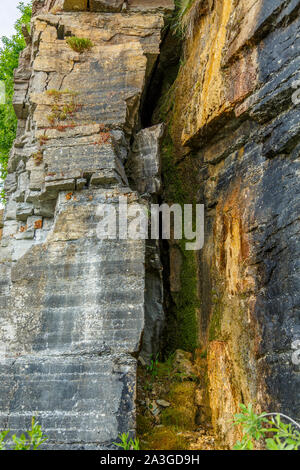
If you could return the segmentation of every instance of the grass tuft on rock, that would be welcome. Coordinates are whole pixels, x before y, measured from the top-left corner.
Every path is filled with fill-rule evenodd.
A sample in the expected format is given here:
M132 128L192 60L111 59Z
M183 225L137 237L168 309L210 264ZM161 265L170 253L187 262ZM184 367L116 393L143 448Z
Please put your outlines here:
M88 51L94 46L93 42L89 39L85 38L81 38L74 36L69 38L66 41L69 47L76 52L81 53L85 52L83 51Z

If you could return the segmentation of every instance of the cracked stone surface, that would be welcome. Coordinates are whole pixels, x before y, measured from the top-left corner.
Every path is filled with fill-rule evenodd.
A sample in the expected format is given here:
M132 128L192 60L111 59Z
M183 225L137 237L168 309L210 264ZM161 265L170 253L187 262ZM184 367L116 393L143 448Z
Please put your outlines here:
M197 315L201 345L208 351L208 375L213 424L222 441L231 447L240 437L230 424L233 414L238 412L240 403L254 403L257 411L278 410L300 420L299 388L300 382L299 365L292 362L292 343L300 338L299 303L300 290L299 261L300 256L299 233L299 177L300 107L293 99L295 88L294 84L299 78L299 59L300 35L299 0L232 0L216 2L203 2L209 7L190 28L190 35L185 45L185 60L174 86L172 101L174 110L170 130L174 146L173 153L181 180L191 199L204 204L206 209L205 244L197 262L199 309ZM171 262L171 275L176 272L177 256Z
M0 342L1 381L0 390L0 429L8 428L17 433L28 427L32 415L36 415L49 439L46 446L51 449L93 449L110 448L121 432L135 431L136 356L140 350L145 321L145 265L146 249L144 240L99 240L97 236L98 206L104 203L116 208L120 197L126 195L131 205L140 201L140 195L129 187L124 165L130 148L130 140L138 128L140 101L159 50L165 14L173 6L168 1L165 8L155 8L155 2L146 2L144 7L121 13L123 1L90 1L91 11L87 11L87 1L35 1L33 7L34 13L29 44L22 54L15 79L14 106L19 122L17 139L11 153L5 187L9 198L0 225L0 307L1 311ZM71 35L91 39L93 46L80 54L70 48L66 40ZM153 156L159 144L153 139Z

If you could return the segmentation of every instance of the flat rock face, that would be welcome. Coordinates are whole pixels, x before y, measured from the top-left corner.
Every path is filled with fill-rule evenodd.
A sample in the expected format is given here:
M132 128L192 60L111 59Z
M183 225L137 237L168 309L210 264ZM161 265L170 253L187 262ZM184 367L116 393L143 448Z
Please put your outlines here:
M142 130L136 135L132 150L128 158L127 167L127 172L132 181L139 193L158 194L161 192L161 160L160 149L165 125L161 124Z
M1 390L1 411L0 420L1 428L6 427L16 430L27 429L30 417L38 413L39 419L49 438L47 448L51 450L70 449L104 449L111 446L116 437L116 429L135 428L135 411L134 407L135 389L135 360L125 356L111 355L106 357L88 356L45 357L31 355L12 360L1 357L1 373L5 380Z
M18 433L28 428L32 415L36 415L49 439L47 448L109 449L121 432L135 431L135 413L136 361L131 354L138 354L145 323L145 269L146 249L144 240L102 239L99 235L99 224L102 219L98 209L103 204L118 214L119 198L127 196L129 205L140 202L140 196L129 187L123 163L129 153L130 141L137 127L141 96L159 50L164 19L164 9L126 13L110 13L121 9L123 1L90 1L91 11L87 11L87 2L66 0L57 2L35 2L31 44L22 54L16 76L14 104L19 121L19 133L9 161L9 173L5 186L9 197L0 226L0 306L1 312L0 335L0 429L9 429ZM88 48L77 53L66 40L72 36L90 40ZM157 315L161 314L161 293L158 289ZM158 135L149 152L157 153Z

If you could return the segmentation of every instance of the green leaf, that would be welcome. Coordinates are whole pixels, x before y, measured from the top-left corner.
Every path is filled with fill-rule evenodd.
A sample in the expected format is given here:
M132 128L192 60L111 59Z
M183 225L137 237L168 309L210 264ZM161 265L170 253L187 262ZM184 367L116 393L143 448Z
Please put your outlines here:
M14 87L14 71L18 66L19 55L26 45L22 32L22 23L29 27L31 16L31 2L20 2L18 6L20 17L15 24L15 34L10 38L6 37L2 37L2 42L3 46L0 49L0 81L4 81L6 90L6 104L0 105L0 178L4 179L7 173L6 169L10 150L16 135L17 121L12 102ZM5 201L5 194L0 184L0 200Z

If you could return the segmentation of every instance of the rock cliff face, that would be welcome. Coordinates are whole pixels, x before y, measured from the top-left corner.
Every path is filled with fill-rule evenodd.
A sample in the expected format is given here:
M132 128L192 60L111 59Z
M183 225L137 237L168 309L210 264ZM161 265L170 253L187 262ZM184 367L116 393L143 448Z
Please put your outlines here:
M194 1L187 23L184 59L177 78L171 89L161 102L169 123L169 135L164 144L164 163L165 198L172 201L204 203L206 210L206 229L204 249L191 261L178 244L176 258L172 255L174 247L170 251L171 274L182 283L188 270L190 278L197 279L197 289L194 300L190 298L190 308L197 320L197 332L201 347L208 350L208 372L210 380L210 398L214 425L225 442L233 444L235 437L228 424L239 403L256 403L258 409L278 408L300 419L299 386L299 366L292 363L292 343L300 336L299 307L299 162L300 112L296 89L299 84L299 9L300 1L244 1L219 1ZM181 305L178 299L186 295L187 285L172 282L176 287L172 293L173 317L180 321ZM180 275L178 263L182 266Z
M176 44L164 27L166 16L173 8L172 0L36 0L33 5L32 30L16 72L14 105L19 120L18 133L9 161L9 173L5 184L8 200L0 226L0 366L0 429L24 430L35 414L49 438L48 448L110 448L120 432L135 431L136 359L140 353L146 359L158 352L164 328L164 349L207 350L210 402L214 427L224 444L232 445L236 437L229 424L240 403L255 403L258 409L278 408L300 420L299 389L299 366L292 363L292 342L300 339L299 304L299 188L299 99L295 97L296 87L300 88L299 0L196 0L188 13L181 65L178 74ZM183 242L172 241L159 247L157 241L98 239L99 205L105 203L115 210L122 195L128 197L128 204L156 202L205 203L205 246L200 252L185 252ZM70 46L72 37L87 40L81 53Z
M0 346L1 354L0 429L7 428L17 431L26 428L32 415L37 414L49 439L49 448L108 448L119 434L135 428L135 392L136 356L140 351L145 322L145 284L150 283L153 295L150 313L159 330L162 320L162 294L159 264L153 267L150 282L145 274L146 248L144 240L99 240L97 236L98 206L104 203L116 208L121 196L128 197L128 208L140 199L129 187L123 164L129 152L130 142L139 126L139 109L146 85L159 52L165 13L172 8L172 2L130 2L128 6L122 1L95 1L89 2L67 0L63 2L35 2L31 34L17 70L14 104L19 121L18 137L11 154L6 185L8 201L5 211L0 253L1 271L1 307ZM148 147L147 177L154 178L149 193L159 191L158 145L162 129L149 131L150 140L143 145L143 136L139 135L136 147L138 153ZM90 40L89 47L80 53L70 47L66 41L73 36ZM145 355L151 355L153 342L150 331L145 329ZM137 187L144 184L143 169L137 173ZM149 258L157 257L156 247L150 247ZM137 166L138 156L135 152L133 170Z

